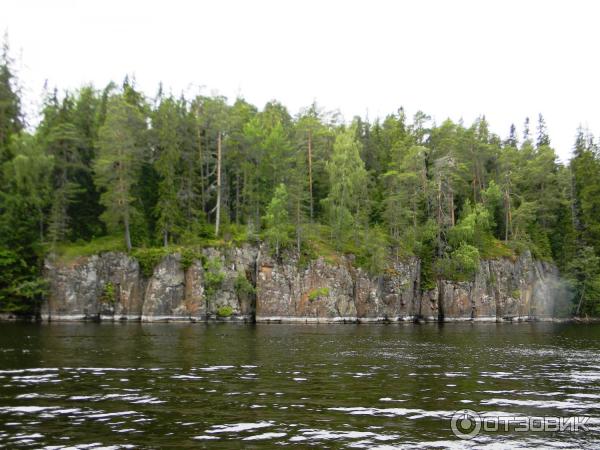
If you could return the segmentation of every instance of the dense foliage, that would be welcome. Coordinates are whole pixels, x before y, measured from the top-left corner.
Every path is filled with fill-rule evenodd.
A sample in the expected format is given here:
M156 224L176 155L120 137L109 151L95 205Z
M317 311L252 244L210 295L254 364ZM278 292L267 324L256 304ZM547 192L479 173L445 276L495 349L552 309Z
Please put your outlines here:
M482 257L509 257L529 249L537 258L553 260L567 277L574 295L573 311L579 314L600 314L600 153L592 136L579 129L569 165L559 163L540 114L536 132L531 133L528 119L520 138L513 125L506 140L492 133L484 116L468 126L448 120L436 125L424 112L407 119L403 109L372 123L356 117L350 125L313 104L293 117L282 104L272 100L260 110L239 97L232 103L219 96L174 97L159 90L154 100L146 98L127 77L120 87L112 84L100 91L88 85L74 92L48 92L45 96L39 125L33 130L25 129L18 85L12 71L8 50L4 48L0 67L0 311L33 312L45 288L40 276L43 258L48 253L73 256L95 251L121 249L139 255L147 274L168 247L193 248L262 239L269 242L277 258L287 246L301 251L301 260L323 254L328 260L349 252L371 273L381 273L390 259L416 255L422 260L421 288L431 288L442 278L464 280L472 278ZM206 261L213 289L221 282L221 271L214 261Z

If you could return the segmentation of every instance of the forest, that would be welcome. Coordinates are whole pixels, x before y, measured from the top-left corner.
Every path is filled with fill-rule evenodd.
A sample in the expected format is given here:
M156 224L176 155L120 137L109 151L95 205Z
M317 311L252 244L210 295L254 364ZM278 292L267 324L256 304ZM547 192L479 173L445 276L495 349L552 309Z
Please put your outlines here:
M484 115L471 124L448 120L437 124L423 111L408 118L402 107L384 118L371 121L358 117L349 122L313 103L294 115L276 100L259 108L240 98L231 101L219 95L173 96L160 86L152 99L139 91L133 78L101 88L87 85L73 91L46 89L35 127L26 122L20 86L6 45L0 61L0 310L26 314L35 313L47 289L42 276L44 259L49 256L69 258L111 250L128 251L142 259L178 249L266 242L277 258L296 250L306 259L352 253L357 264L375 275L386 270L386 261L413 256L421 258L421 289L431 289L438 279L468 280L473 276L482 258L511 257L527 251L558 266L572 294L572 315L600 315L600 144L586 129L575 130L571 161L565 164L558 160L542 115L511 126L504 137L492 133Z

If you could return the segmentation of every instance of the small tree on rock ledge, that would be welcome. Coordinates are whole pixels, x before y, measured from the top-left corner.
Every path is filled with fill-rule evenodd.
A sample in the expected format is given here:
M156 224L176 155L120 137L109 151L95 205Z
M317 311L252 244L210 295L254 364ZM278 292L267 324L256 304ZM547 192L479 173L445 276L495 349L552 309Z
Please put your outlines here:
M289 229L290 225L288 211L288 195L286 187L282 182L276 189L272 199L267 207L267 211L264 218L267 228L265 234L266 238L270 245L274 247L276 255L278 258L280 249L288 243L289 239Z

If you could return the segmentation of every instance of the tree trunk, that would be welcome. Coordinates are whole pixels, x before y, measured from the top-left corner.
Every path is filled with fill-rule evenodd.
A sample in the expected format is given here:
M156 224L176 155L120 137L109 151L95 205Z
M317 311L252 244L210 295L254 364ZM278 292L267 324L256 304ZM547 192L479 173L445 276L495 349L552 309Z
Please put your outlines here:
M205 202L205 198L204 183L205 185L204 176L203 154L202 152L202 138L200 130L200 126L198 124L197 129L198 150L198 154L200 169L200 180L201 202L201 209L203 213L204 211Z
M300 201L298 197L296 204L296 231L297 249L298 253L300 253L301 247L301 227L300 206Z
M450 205L451 223L452 227L456 226L455 225L455 221L454 202L454 196L452 190L450 193Z
M125 233L125 237L126 245L128 252L131 251L132 247L131 240L130 232L129 217L126 215L124 219Z
M217 198L216 209L215 232L215 237L219 235L220 220L221 198L221 155L222 151L221 146L221 134L219 131L218 135L217 146Z
M508 186L505 192L505 242L507 242L508 241L511 227L511 223L512 219L511 214L510 193L508 190Z
M238 169L236 172L236 195L235 216L235 222L237 226L239 224L240 206L240 174Z
M310 129L308 132L308 164L309 186L310 208L310 220L312 224L314 214L314 206L312 180L312 134Z
M584 284L580 298L576 311L576 314L574 314L578 317L580 315L580 311L584 300L585 292L585 286L586 288L585 282Z
M443 322L445 318L445 303L444 301L445 297L445 293L444 284L439 275L437 276L438 298L438 321Z
M38 206L38 211L39 221L38 219L39 224L39 228L40 242L43 243L44 241L44 218L43 211Z

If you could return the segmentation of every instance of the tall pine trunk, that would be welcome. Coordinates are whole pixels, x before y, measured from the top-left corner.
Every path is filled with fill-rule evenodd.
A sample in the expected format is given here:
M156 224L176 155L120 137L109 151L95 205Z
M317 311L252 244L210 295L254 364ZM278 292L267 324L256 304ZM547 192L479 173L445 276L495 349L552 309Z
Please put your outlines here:
M126 245L128 252L131 251L132 247L130 232L129 216L128 218L127 214L124 219L125 233L125 237Z
M310 208L310 220L312 224L314 214L313 186L312 177L312 134L310 129L308 132L308 164L309 186Z
M222 151L221 146L221 134L219 131L218 135L217 146L217 194L216 209L215 232L215 236L219 236L220 221L221 199L221 155Z

